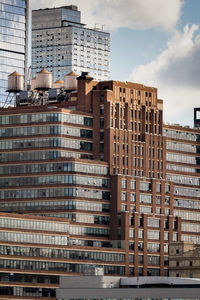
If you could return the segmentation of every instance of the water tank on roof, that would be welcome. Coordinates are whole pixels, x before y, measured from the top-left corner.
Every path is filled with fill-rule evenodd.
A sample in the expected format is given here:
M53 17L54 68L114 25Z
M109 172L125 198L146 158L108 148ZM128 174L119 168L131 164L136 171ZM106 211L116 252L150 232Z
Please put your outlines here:
M64 87L64 81L60 79L58 80L57 81L53 83L53 88L60 88Z
M16 72L14 72L8 76L8 92L15 92L13 93L19 92L23 90L23 76L19 73L15 71Z
M52 88L52 73L45 69L42 69L41 71L36 74L36 89L39 90L47 90L51 88Z
M77 89L77 79L78 75L74 72L71 72L65 76L64 83L64 89L70 91L76 91Z

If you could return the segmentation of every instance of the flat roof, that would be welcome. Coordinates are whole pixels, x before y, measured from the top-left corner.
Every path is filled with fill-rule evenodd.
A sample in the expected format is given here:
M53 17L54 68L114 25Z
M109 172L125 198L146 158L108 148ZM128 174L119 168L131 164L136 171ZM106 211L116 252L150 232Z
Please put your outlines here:
M71 10L76 11L78 11L78 6L74 5L69 5L67 6L54 7L50 8L37 9L31 10L34 11L49 10L58 9L62 9L62 8Z

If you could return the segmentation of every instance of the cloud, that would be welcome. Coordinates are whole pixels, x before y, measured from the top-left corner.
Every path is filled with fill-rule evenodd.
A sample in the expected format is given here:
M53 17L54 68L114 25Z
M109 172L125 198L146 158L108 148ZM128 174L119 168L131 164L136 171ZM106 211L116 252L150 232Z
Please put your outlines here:
M94 26L94 24L105 24L106 28L110 30L116 30L120 28L139 29L149 29L155 27L160 27L165 30L172 30L176 25L180 17L183 0L169 0L165 1L157 0L97 0L73 0L67 3L66 0L38 0L40 1L31 0L31 8L36 9L50 7L54 7L56 2L56 7L72 4L77 5L80 11L81 9L83 22L84 22L90 26Z
M171 122L175 121L181 123L191 122L191 119L187 118L189 113L192 117L194 107L199 106L200 100L200 90L199 86L200 80L200 36L198 33L198 26L194 25L190 27L187 24L184 28L183 32L176 31L167 44L167 49L161 53L151 62L145 65L141 65L133 70L132 74L130 75L129 80L147 85L158 87L158 96L164 100L164 119Z

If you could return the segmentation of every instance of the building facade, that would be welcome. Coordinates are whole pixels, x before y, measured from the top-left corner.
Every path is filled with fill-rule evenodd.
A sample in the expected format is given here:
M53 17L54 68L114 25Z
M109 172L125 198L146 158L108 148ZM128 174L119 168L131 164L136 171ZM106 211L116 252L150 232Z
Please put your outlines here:
M74 220L70 221L62 216L61 218L43 217L25 214L4 213L0 213L0 237L1 241L0 250L0 299L16 297L15 299L44 299L55 299L56 295L55 291L59 286L59 276L80 275L83 271L85 266L89 264L97 264L104 268L105 274L122 274L124 269L125 253L124 249L118 249L103 247L92 245L92 235L98 240L98 234L91 233L87 233L89 240L80 239L80 241L77 245L77 235L73 233L78 230ZM86 229L92 231L92 225ZM79 233L80 236L84 234Z
M200 163L200 151L199 142L200 140L199 129L191 129L187 127L183 127L176 125L169 126L165 125L164 129L164 133L166 137L166 179L173 182L174 195L173 206L173 215L182 219L180 227L181 233L181 241L190 242L196 244L200 244L200 237L199 233L200 227L199 201L200 195L199 189L200 183L200 171L199 167Z
M9 74L15 71L19 72L20 74L25 75L26 48L26 19L28 4L28 0L0 0L0 13L1 17L0 22L0 82L0 105L3 106L7 100L7 103L11 102L13 104L11 96L7 99L8 94L6 91L8 87L7 84L7 79Z
M46 92L22 92L17 99L17 107L0 110L0 211L11 216L13 212L18 213L20 218L33 218L51 218L54 223L69 222L69 229L66 233L64 248L68 254L56 250L51 259L52 265L43 270L55 276L62 271L66 277L70 273L77 275L83 272L83 264L92 264L103 266L105 275L124 276L169 276L169 246L170 242L190 241L200 245L199 222L199 200L200 194L199 181L200 177L199 130L163 124L163 101L157 98L157 89L129 82L108 81L96 82L88 74L84 73L76 80L77 86L74 90L52 89ZM10 257L1 252L1 273L26 274L34 274L42 272L40 261L46 261L39 252L33 254L35 263L34 272L30 270L33 260L27 252L19 250L18 256L13 257L12 263L6 264ZM0 240L9 247L16 244L23 248L30 247L31 241L4 237L4 231L18 231L17 226L13 229L9 223L1 227ZM55 230L49 233L56 240L50 246L58 249ZM24 287L24 277L16 280L18 287ZM43 239L38 247L47 248L47 240ZM26 261L19 269L17 260ZM40 297L33 288L31 296ZM29 232L31 228L22 227L23 231ZM7 277L7 282L0 283L5 285L12 279ZM66 265L56 265L60 261ZM31 287L29 282L26 286Z
M72 5L58 8L35 10L32 13L32 73L34 77L41 68L48 68L53 74L54 82L62 78L68 73L74 71L79 74L83 71L88 71L97 80L107 80L110 75L110 34L105 32L101 29L90 29L85 27L85 25L81 23L81 15L76 6Z
M169 275L175 277L200 278L200 247L195 245L194 243L188 242L174 242L170 244L169 251Z

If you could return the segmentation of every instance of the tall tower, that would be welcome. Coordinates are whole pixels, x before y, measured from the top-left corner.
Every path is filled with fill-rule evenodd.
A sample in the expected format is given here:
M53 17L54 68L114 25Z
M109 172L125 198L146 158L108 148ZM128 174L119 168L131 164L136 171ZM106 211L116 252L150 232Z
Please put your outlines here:
M28 4L29 0L10 0L8 1L4 0L0 0L1 27L0 38L0 106L4 105L6 98L8 103L11 101L11 97L7 99L8 93L6 92L7 88L7 79L9 74L16 71L23 75L25 74L25 70L26 50L27 49L26 42L26 32L28 29L26 25L27 20L26 18L28 10Z
M63 79L65 75L74 70L78 75L83 71L89 72L96 80L108 80L110 73L109 67L110 59L110 34L98 29L90 29L85 27L85 25L81 23L81 14L76 6L71 5L64 7L38 10L34 10L32 14L32 66L33 76L42 68L46 68L53 73L54 80Z

